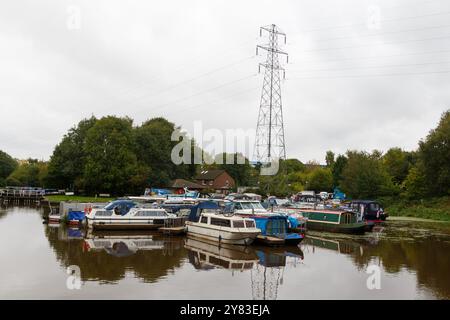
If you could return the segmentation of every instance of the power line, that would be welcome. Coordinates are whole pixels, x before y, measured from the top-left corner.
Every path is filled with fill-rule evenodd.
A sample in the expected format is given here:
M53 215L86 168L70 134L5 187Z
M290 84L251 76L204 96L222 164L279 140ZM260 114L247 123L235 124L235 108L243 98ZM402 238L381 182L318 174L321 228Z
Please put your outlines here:
M286 80L293 80L300 79L298 80L320 79L333 79L354 78L376 77L381 77L402 76L418 75L437 74L446 74L450 73L450 70L446 70L442 71L421 72L403 73L395 73L383 74L361 75L350 75L334 76L330 77L326 76L312 77L297 77L289 78Z
M372 66L353 67L341 68L335 68L315 69L293 70L291 70L295 73L296 72L300 72L331 71L347 70L360 69L382 68L398 67L415 66L436 65L448 63L450 63L450 60L446 60L448 61L434 62L418 63L390 65Z
M320 49L304 50L299 52L307 52L305 53L322 51L337 50L355 48L367 47L383 45L397 44L401 43L420 42L424 41L437 40L446 39L450 38L450 35L445 35L447 36L434 37L422 39L413 39L400 41L390 42L377 43L352 46L339 47L325 48Z
M178 103L179 102L197 96L202 95L209 92L228 86L245 80L256 76L258 74L252 74L252 75L237 79L209 89L201 91L191 95L166 103L158 105L150 109L154 110L159 109L163 107Z
M367 56L361 57L354 57L342 58L328 59L323 62L326 62L342 61L355 60L367 60L381 58L388 58L397 57L410 56L427 55L431 55L445 53L449 53L450 51L450 50L437 50L435 51L422 52L414 53L399 54L391 55L380 55L368 57ZM315 62L316 59L308 59L310 60L306 60L302 61L302 63L309 62ZM289 63L295 65L295 61L294 63Z
M353 24L339 25L331 26L316 28L315 29L301 30L292 34L295 36L298 36L303 34L306 33L318 31L325 30L340 28L344 28L358 26L364 26L367 24L365 23L351 23ZM388 22L392 22L406 20L417 19L426 17L439 16L446 15L450 14L450 10L446 12L439 12L433 13L414 16L406 17L395 18L382 20L378 21L381 23Z
M164 77L162 74L157 76L153 77L149 81L134 86L128 89L121 90L120 95L125 97L132 95L138 90L147 87L151 84ZM222 50L215 51L211 54L207 56L213 55L216 57L221 57L225 56L234 51L244 46L249 43L254 41L254 39L248 40L241 43L234 47L228 49L224 51ZM173 71L176 73L191 67L199 65L204 65L205 57L194 59L194 61L188 64L184 63Z
M176 110L171 112L168 113L170 114L176 112L184 111L194 109L207 105L216 104L222 102L224 102L230 100L230 98L233 98L237 96L241 96L241 95L257 90L255 89L259 89L259 86L255 87L252 87L252 88L237 92L237 93L230 95L228 95L224 98L219 99L211 101L204 103L199 104L187 107L184 107L184 108L180 110Z
M378 33L360 36L357 37L353 36L336 37L316 40L315 42L327 42L331 40L352 39L356 39L373 37L377 37L392 34L407 33L405 32L420 31L434 29L449 28L450 26L450 25L443 25L439 26L434 26L419 28L410 29L395 31Z
M149 94L145 94L137 98L136 100L140 100L145 97L150 98L157 96L163 93L184 85L215 73L226 69L237 65L241 63L250 59L254 58L255 56L253 55L223 66L202 74L175 84L167 87L161 90Z

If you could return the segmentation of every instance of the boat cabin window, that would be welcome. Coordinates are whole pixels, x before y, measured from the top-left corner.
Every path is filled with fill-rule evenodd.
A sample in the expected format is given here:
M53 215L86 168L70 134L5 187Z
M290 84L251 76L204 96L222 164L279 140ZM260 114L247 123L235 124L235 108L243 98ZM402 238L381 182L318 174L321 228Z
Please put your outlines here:
M380 207L378 203L370 203L368 207L368 212L371 213L377 213L380 209Z
M233 223L233 227L236 228L242 228L246 227L244 225L244 221L242 220L234 220Z
M203 217L202 215L201 220L200 222L206 224L208 223L208 218L204 216Z
M158 216L158 217L162 216L166 216L166 213L163 211L139 211L134 215L137 216Z
M231 227L231 221L229 219L211 218L210 220L210 224L213 225L227 227Z
M246 229L247 228L255 228L255 221L253 220L245 220Z

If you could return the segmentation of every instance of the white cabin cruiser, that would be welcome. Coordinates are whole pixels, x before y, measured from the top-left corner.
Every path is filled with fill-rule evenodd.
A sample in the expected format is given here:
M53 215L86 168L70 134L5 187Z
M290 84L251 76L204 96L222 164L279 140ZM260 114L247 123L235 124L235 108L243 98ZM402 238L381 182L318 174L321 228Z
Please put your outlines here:
M130 200L117 200L111 202L102 208L94 208L89 210L86 214L86 219L88 227L95 229L119 230L132 229L156 229L163 226L166 219L177 217L176 215L168 213L163 209L157 208L153 205L138 204Z
M256 227L254 219L250 219L232 215L226 215L217 213L218 205L214 202L202 202L191 209L191 213L189 217L189 221L186 222L186 227L188 236L192 236L197 238L226 244L245 245L250 245L261 232L261 230Z

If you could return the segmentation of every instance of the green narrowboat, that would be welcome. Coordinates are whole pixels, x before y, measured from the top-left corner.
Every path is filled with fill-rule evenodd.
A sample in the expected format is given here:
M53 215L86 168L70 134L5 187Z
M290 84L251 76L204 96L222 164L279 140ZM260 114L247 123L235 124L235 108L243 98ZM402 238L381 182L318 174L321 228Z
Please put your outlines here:
M332 232L342 233L357 234L363 234L366 230L366 224L363 222L358 222L356 213L349 211L345 211L341 210L337 211L331 210L324 210L302 209L300 213L306 220L306 228L312 230Z

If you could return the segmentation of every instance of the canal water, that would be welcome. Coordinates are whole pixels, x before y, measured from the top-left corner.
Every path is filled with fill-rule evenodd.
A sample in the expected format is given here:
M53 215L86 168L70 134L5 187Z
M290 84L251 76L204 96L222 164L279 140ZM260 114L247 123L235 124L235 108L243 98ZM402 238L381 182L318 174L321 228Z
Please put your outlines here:
M298 247L271 248L251 246L247 248L235 247L219 248L214 245L183 237L167 237L156 233L116 232L90 233L85 230L41 223L44 209L17 207L0 207L0 240L1 246L0 299L252 299L450 299L450 224L413 221L390 221L372 233L361 236L350 236L309 232L304 242Z

